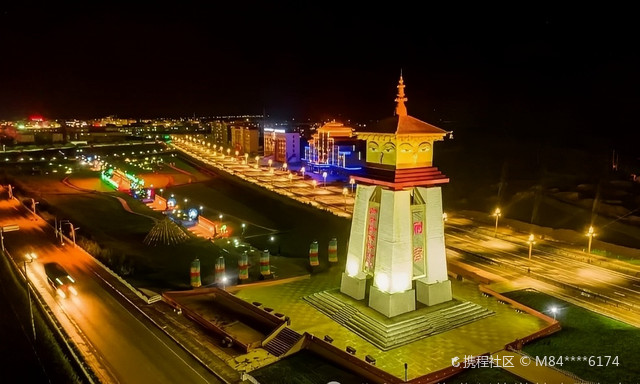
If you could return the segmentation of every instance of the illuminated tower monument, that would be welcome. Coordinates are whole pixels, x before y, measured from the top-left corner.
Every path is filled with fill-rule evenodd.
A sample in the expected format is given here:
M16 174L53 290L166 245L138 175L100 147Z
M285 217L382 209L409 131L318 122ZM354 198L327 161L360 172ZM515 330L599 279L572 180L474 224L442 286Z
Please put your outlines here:
M395 116L383 120L373 127L357 133L358 138L366 141L367 149L365 174L353 178L359 181L355 202L345 271L342 275L341 292L359 300L364 299L368 290L368 306L389 317L416 310L416 301L430 306L452 300L451 283L448 279L445 249L441 186L450 180L433 165L433 142L442 140L449 132L417 119L407 114L404 79L400 76L396 101Z

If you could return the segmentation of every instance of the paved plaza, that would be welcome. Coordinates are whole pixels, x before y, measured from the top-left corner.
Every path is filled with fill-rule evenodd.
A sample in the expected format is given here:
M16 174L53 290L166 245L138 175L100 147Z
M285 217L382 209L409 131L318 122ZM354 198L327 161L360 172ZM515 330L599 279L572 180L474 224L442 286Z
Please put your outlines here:
M469 355L475 356L502 350L506 344L535 332L545 327L547 323L531 315L515 311L510 305L503 304L494 298L483 295L478 289L477 284L469 281L452 281L454 298L461 301L470 301L496 313L495 314L445 332L428 337L387 351L383 351L345 327L335 322L305 301L304 297L317 292L339 288L342 270L341 266L336 266L322 273L312 274L312 278L279 285L234 287L236 296L250 302L257 301L291 318L291 328L300 333L307 332L321 338L328 335L334 339L333 345L343 350L350 346L356 349L356 355L362 357L369 355L376 359L376 366L400 378L404 378L404 364L408 363L408 378L412 379L451 366L451 359L457 356L461 359Z

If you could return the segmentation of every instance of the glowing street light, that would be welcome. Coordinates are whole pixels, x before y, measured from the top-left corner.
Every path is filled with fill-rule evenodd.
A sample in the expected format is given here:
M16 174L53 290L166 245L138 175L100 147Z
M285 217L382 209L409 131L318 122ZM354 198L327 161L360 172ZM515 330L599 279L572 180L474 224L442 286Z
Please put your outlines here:
M244 223L241 224L242 230L242 235L243 237L245 232L246 226L246 224Z
M556 314L558 309L554 306L550 308L551 313L552 312L554 320L556 320Z
M293 174L291 173L289 173L288 176L290 183L291 184L292 184Z
M351 190L352 194L354 193L355 179L352 177L351 176L349 182L351 186Z
M283 163L283 170L286 171L287 171L288 164L286 163L287 162Z
M497 237L497 233L498 223L499 217L501 216L501 212L500 208L496 208L493 214L493 217L494 215L496 219L495 222L495 228L494 237Z
M271 170L271 168L273 161L274 160L270 159L268 161L269 170Z
M247 153L246 152L244 156L245 158L245 165L248 165L248 160L249 154Z
M443 222L446 222L448 220L448 216L446 212L443 212L442 216Z
M348 188L344 187L342 191L342 192L344 196L345 201L345 205L344 208L346 212L347 210L347 197L349 190L348 192Z
M161 187L159 190L161 197L163 193L163 189Z
M231 148L227 148L227 155L230 156Z
M222 282L222 289L224 290L226 289L227 277L225 276L223 276L221 280Z
M593 226L590 226L586 235L588 238L588 252L586 253L590 254L591 253L591 249L592 241L593 237L596 236Z
M531 260L532 252L532 247L534 243L535 245L535 236L532 234L530 234L528 238L527 242L529 245L529 251L528 255L529 261L528 274L530 271Z
M302 175L303 181L305 177L305 171L306 171L305 167L301 167L300 171Z
M326 183L327 173L326 171L322 173L323 179L324 180L323 183L323 187L326 188Z
M317 181L314 179L313 181L312 179L312 184L314 189L315 189L317 185Z

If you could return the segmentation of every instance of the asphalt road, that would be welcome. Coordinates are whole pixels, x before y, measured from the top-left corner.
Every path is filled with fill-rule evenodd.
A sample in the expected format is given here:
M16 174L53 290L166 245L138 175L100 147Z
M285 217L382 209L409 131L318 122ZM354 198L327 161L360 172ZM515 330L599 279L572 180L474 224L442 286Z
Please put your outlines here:
M532 247L531 258L529 258L529 247L526 234L499 234L497 238L493 236L493 231L475 223L467 221L463 224L448 223L446 240L448 248L458 250L449 254L450 258L454 257L464 262L501 276L507 276L512 280L522 277L533 279L555 286L559 290L579 301L581 305L640 327L640 268L630 265L622 272L619 268L607 267L608 263L601 258L578 251L565 244L543 245L540 240Z
M29 277L44 301L48 304L67 332L80 348L101 381L105 383L215 383L221 381L168 337L122 296L113 290L108 283L108 278L91 257L68 242L63 247L56 239L53 229L28 211L16 201L5 200L0 209L0 225L19 224L20 230L4 234L5 246L17 263L22 263L25 254L31 252L37 253L38 259L27 265ZM46 280L42 263L56 261L65 267L76 280L78 296L62 299L56 296Z

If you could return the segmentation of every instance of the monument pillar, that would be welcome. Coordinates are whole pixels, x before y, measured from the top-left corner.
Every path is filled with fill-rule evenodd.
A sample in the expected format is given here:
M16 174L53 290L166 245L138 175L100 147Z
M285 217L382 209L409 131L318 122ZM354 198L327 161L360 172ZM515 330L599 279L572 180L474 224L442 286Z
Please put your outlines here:
M353 177L359 182L356 194L345 271L342 275L340 291L358 300L368 300L368 306L389 317L415 310L417 301L426 305L435 305L452 299L451 286L447 273L444 233L441 185L450 180L432 165L433 156L433 142L440 140L449 132L409 116L405 106L404 83L401 75L398 87L396 115L358 134L359 138L366 140L367 148L365 174Z

